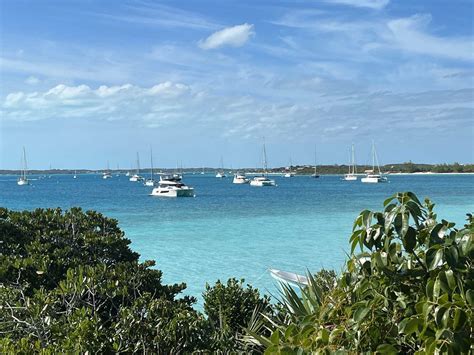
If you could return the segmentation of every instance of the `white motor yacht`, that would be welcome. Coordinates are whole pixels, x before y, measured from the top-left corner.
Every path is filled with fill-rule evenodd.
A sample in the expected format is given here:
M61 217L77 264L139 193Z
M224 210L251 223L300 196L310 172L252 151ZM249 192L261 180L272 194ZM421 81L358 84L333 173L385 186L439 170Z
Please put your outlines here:
M372 146L372 153L373 165L372 170L368 170L366 171L367 175L365 177L361 178L361 182L366 183L379 183L388 182L388 181L387 177L383 176L382 172L381 172L375 148L375 145L373 141ZM377 167L378 173L375 172L375 165L377 165Z
M275 186L276 186L275 180L270 179L265 176L256 176L258 177L254 177L250 182L250 185L256 187Z
M236 173L234 176L233 181L234 184L246 184L250 182L250 181L245 175L245 174Z
M295 175L294 173L290 171L291 172L286 172L283 176L286 178L290 178L295 176Z
M23 147L22 166L22 168L20 176L17 181L17 184L20 186L29 185L29 181L27 177L27 167L26 152L25 147Z
M181 181L181 177L175 174L174 175L160 176L159 186L154 188L149 196L166 197L195 197L194 188L186 185Z

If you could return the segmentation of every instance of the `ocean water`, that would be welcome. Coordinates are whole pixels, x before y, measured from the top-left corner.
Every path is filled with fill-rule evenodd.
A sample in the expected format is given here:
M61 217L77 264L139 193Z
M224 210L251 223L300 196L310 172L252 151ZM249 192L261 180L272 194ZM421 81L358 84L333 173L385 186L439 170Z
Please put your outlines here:
M130 182L124 175L104 181L100 175L80 175L74 180L71 175L55 175L48 179L33 180L30 186L17 186L15 176L0 176L0 206L18 210L42 207L59 207L66 209L75 206L97 210L120 221L120 226L132 242L131 248L140 253L143 260L154 259L163 273L164 282L187 282L186 293L198 297L198 305L206 283L214 283L217 279L226 280L230 277L242 278L265 293L276 293L276 286L266 269L271 268L301 273L327 268L341 270L349 250L349 239L353 222L360 211L366 208L380 210L384 199L398 191L413 191L421 198L429 197L435 202L438 216L461 225L465 223L465 213L474 211L474 175L392 175L388 184L367 184L341 181L340 176L323 176L317 180L303 175L292 178L275 177L278 187L256 188L245 185L234 185L231 178L217 179L212 175L185 175L184 182L196 188L196 198L165 199L148 196L152 188Z

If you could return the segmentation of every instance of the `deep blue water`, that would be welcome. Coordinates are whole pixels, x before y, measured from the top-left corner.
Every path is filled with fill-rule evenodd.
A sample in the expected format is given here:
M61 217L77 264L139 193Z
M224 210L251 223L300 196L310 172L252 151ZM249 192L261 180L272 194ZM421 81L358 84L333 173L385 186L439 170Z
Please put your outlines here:
M165 282L187 282L187 293L197 296L203 291L205 283L232 277L242 278L260 289L274 293L274 282L266 271L268 267L303 273L308 269L314 272L323 267L341 270L349 248L348 243L353 221L362 209L381 209L385 198L398 191L413 191L421 198L429 196L437 205L438 217L464 224L466 213L474 211L474 175L430 175L390 176L390 183L376 185L341 181L339 176L323 176L319 179L301 176L290 178L276 177L278 188L259 188L232 184L230 178L221 180L209 175L186 175L184 181L196 189L197 198L161 199L148 196L151 188L129 182L125 175L104 181L99 175L80 175L74 180L71 175L56 175L49 179L33 180L31 186L17 187L15 176L0 176L0 206L18 210L42 207L63 207L80 206L85 209L94 209L119 220L121 227L132 242L132 248L141 254L142 259L156 259L158 269L163 270Z

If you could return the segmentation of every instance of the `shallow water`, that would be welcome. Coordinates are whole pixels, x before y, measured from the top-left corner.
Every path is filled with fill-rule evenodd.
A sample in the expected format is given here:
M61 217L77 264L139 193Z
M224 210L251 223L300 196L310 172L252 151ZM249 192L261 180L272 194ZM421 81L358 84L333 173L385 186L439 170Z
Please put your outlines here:
M195 187L197 198L163 199L147 196L152 188L129 182L125 176L104 180L98 175L80 175L74 180L71 175L56 175L48 179L34 180L30 186L17 186L15 176L0 176L0 206L18 210L42 207L63 207L81 206L85 209L94 209L119 220L120 226L132 242L132 248L141 254L142 259L155 259L165 282L187 282L188 288L185 293L200 296L206 282L213 283L218 279L225 280L230 277L245 278L247 282L270 293L275 293L275 283L266 270L272 268L303 273L307 270L316 271L321 267L341 270L349 248L348 242L353 221L362 209L381 209L383 200L397 191L413 191L421 198L429 196L436 204L438 217L453 221L460 225L464 223L466 213L474 211L474 175L424 175L390 176L390 183L376 185L341 181L339 176L323 176L319 179L302 176L291 178L275 177L278 187L256 188L245 185L233 185L230 178L220 180L210 175L185 175L184 182Z

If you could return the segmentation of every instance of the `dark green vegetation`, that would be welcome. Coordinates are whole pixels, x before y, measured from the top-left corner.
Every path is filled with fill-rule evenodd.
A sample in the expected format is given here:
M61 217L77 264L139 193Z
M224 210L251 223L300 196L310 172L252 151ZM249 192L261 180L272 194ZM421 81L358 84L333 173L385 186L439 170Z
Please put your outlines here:
M456 354L473 352L473 318L474 296L473 243L474 223L472 215L468 215L468 224L462 229L454 229L454 224L444 220L437 222L437 217L433 210L434 205L427 199L423 205L413 193L400 193L386 200L382 212L363 211L356 220L350 240L352 253L346 265L347 270L338 277L325 273L314 276L309 275L310 284L298 294L291 288L285 287L282 299L283 309L277 317L266 317L250 327L248 339L260 344L270 353L322 352L328 353L340 350L355 353L367 352L394 353L417 353L422 354L445 353ZM272 334L266 337L259 334L265 329ZM361 253L356 255L354 251L360 248Z
M204 307L208 317L192 308L195 299L188 297L177 298L178 294L185 288L185 284L165 285L161 284L161 272L151 268L155 262L138 262L138 254L129 249L130 240L126 239L114 220L92 211L84 212L78 208L65 212L58 209L38 210L31 212L15 212L0 208L0 353L29 353L33 352L58 353L143 352L167 354L197 351L214 352L224 349L240 347L245 350L247 345L238 345L236 333L248 323L255 307L264 310L269 301L260 298L258 292L250 287L245 289L240 281L230 280L227 285L218 284L207 288Z
M255 289L235 279L205 287L203 314L193 308L194 298L179 296L185 284L162 285L160 271L152 268L155 263L148 261L141 264L115 221L95 212L76 209L64 212L58 209L15 212L0 208L0 352L5 353L135 352L168 354L179 353L219 353L231 351L291 354L295 353L368 352L391 353L467 353L473 350L473 318L474 296L473 246L474 220L470 214L465 228L457 229L454 224L444 220L438 221L431 202L427 199L423 205L413 193L400 193L386 200L382 212L363 211L356 220L350 241L351 252L344 271L340 275L324 270L309 276L309 286L297 291L285 285L279 301L273 305Z

